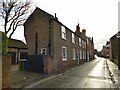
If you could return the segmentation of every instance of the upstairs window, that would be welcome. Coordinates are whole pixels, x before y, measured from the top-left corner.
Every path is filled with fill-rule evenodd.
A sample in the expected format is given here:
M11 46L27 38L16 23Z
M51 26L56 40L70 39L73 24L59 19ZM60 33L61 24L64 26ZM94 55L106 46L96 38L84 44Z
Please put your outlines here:
M87 44L89 44L89 41L87 37Z
M82 43L82 39L80 37L79 40L79 46L83 45L80 43Z
M61 29L62 37L65 41L66 39L66 30L64 26L61 26Z
M64 46L62 46L62 59L63 61L67 61L67 48Z
M72 43L75 43L75 36L73 32L72 35Z
M83 39L82 41L82 47L85 48L86 48L86 43Z
M84 42L84 48L86 48L86 42Z
M82 40L82 48L84 48L84 40Z

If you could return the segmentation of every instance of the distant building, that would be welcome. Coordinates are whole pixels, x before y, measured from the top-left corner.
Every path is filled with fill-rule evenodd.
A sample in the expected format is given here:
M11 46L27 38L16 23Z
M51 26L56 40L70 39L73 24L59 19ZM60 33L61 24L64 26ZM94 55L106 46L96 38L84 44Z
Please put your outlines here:
M12 39L8 39L8 52L11 56L11 64L13 65L14 64L18 64L20 59L24 59L23 58L25 59L27 56L28 52L27 49L28 51L27 45L23 42L19 40Z
M35 9L35 10L30 16L27 20L24 25L25 37L28 47L28 57L31 56L35 56L37 57L39 55L44 54L43 62L40 63L44 63L44 69L43 67L45 73L50 73L63 71L65 69L73 66L78 65L82 63L87 61L87 41L86 30L82 30L82 32L80 32L80 30L79 23L76 27L76 31L74 32L60 22L56 16L55 14L55 17L42 10L38 8ZM32 69L37 66L37 62L36 64L31 64L30 62L30 68L32 68ZM91 54L93 54L93 50L91 50ZM90 46L91 47L93 48L94 47ZM35 60L32 61L35 62ZM38 67L37 69L39 70ZM93 45L92 43L91 45ZM39 61L39 58L38 59Z
M110 56L110 42L108 40L105 46L103 46L101 53L102 57L109 58Z

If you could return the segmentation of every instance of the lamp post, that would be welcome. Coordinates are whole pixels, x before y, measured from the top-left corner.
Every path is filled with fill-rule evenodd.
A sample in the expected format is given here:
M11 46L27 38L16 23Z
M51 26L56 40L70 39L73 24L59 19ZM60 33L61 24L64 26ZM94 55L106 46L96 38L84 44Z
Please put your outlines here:
M118 40L118 69L120 69L120 32L118 32L116 36Z

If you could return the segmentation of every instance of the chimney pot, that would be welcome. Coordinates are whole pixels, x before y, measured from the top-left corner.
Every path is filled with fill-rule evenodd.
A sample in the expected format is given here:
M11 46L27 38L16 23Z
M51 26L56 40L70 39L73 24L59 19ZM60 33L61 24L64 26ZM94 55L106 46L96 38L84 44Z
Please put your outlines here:
M86 35L86 29L82 29L82 33L85 37Z

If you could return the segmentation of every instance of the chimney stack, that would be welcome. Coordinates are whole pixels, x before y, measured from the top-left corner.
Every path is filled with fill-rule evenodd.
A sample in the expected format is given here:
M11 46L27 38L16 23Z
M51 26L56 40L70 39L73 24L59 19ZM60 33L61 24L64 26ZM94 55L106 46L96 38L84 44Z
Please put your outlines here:
M76 27L76 32L80 32L79 22L78 25Z
M82 33L85 37L86 35L86 29L82 29Z

